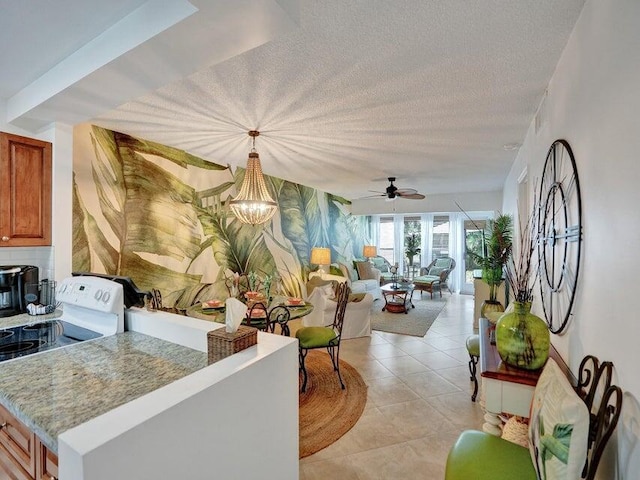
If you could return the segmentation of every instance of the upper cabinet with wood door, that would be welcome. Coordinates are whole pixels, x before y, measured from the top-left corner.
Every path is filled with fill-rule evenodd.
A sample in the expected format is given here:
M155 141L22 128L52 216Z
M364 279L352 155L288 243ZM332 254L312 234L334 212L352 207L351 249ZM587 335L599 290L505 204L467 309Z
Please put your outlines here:
M52 149L51 143L11 134L0 132L0 247L33 246L42 246L51 245L51 215Z

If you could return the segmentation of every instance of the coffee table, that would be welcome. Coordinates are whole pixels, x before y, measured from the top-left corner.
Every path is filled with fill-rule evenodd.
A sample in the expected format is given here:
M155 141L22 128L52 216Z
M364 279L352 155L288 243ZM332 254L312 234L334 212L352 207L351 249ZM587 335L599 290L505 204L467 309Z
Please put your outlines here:
M389 283L382 286L381 289L385 302L385 304L381 311L387 311L391 313L408 313L409 307L415 308L412 302L412 297L414 290L414 285L410 283L405 284L401 283Z

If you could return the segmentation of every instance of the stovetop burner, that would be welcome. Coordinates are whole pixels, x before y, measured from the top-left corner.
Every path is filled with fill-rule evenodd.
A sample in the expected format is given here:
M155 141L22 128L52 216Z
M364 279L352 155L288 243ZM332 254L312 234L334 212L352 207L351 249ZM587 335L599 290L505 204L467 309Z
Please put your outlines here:
M45 343L43 340L27 340L23 341L17 341L8 343L4 345L0 345L0 356L11 355L36 349Z
M0 331L0 340L1 340L14 335L15 334L11 331L3 330L4 331Z
M20 326L13 327L0 331L0 362L76 343L83 341L101 337L101 334L62 320L57 319Z

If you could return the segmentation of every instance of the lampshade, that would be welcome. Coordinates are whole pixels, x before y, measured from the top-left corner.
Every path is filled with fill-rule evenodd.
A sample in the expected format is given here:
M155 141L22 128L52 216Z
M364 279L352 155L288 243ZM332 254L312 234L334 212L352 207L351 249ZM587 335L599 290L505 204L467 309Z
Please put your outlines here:
M368 258L377 256L377 247L374 245L364 245L363 250L363 257Z
M244 223L255 225L264 223L273 217L277 209L278 205L271 197L267 189L261 167L259 156L255 149L255 137L259 135L259 131L250 131L249 134L253 139L253 146L252 150L249 154L246 171L239 194L229 202L230 208L237 218Z
M313 247L311 251L311 255L310 262L311 264L322 265L329 265L331 262L331 253L329 248Z

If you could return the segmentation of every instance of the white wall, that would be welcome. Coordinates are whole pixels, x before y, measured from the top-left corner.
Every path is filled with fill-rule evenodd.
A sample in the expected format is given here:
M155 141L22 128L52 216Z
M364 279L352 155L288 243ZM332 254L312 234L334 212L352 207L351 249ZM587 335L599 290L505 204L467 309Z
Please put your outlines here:
M556 138L564 138L570 143L575 156L582 194L583 226L583 258L573 319L569 323L566 333L560 336L552 335L552 342L574 371L584 354L594 354L602 360L613 360L620 386L638 398L640 394L640 376L638 372L637 353L640 325L637 300L640 271L640 254L638 238L640 234L640 190L638 186L640 173L640 0L588 0L567 45L549 85L547 98L539 112L541 127L537 133L533 121L504 187L503 211L516 213L517 178L527 164L530 186L540 177L547 149Z

